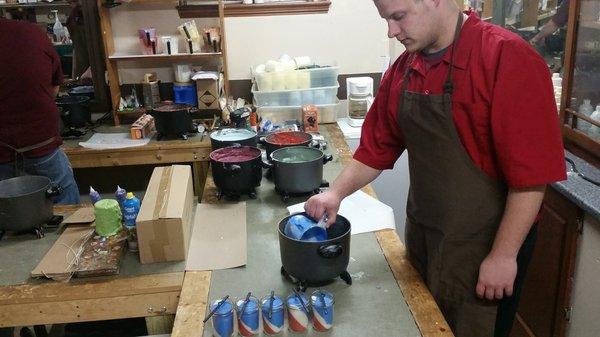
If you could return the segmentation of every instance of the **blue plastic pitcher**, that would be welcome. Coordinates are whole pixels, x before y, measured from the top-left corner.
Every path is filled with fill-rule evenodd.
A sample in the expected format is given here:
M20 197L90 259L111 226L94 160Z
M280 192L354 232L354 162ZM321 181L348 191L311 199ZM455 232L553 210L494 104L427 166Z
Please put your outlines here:
M324 218L318 222L315 221L304 213L297 213L289 217L284 230L284 234L289 237L296 240L316 242L321 241L326 241L328 238L327 232L324 223Z

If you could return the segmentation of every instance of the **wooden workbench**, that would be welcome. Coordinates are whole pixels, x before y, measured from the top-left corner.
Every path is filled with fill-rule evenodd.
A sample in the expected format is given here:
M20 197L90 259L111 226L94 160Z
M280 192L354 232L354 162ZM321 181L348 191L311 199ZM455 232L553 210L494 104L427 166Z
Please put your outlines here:
M143 317L176 314L172 334L175 337L203 336L204 326L202 320L205 315L211 287L216 286L210 283L215 276L213 272L207 271L184 272L167 266L146 274L128 271L123 266L121 276L87 279L74 279L67 283L58 283L47 281L28 280L25 284L0 286L0 327L86 321L133 317ZM388 266L402 295L398 292L398 300L405 301L422 336L427 337L433 336L448 337L453 335L429 292L418 274L406 259L406 252L395 231L391 230L383 230L376 233L377 242L387 262L383 264ZM337 125L328 125L326 129L329 139L342 163L347 164L351 158L351 154ZM217 203L214 184L210 178L206 180L206 186L202 201L208 203ZM129 268L140 268L139 262L137 266L130 261ZM373 190L368 187L363 190L374 196ZM59 209L65 211L73 211L75 206ZM3 248L0 240L0 255Z
M81 168L111 167L137 165L150 165L183 164L187 163L192 165L194 185L194 192L195 196L201 196L207 171L211 147L209 135L203 137L199 134L191 136L186 140L173 140L157 141L154 137L146 146L117 149L107 149L101 150L85 148L77 145L93 136L90 131L83 139L75 140L65 140L63 147L74 169ZM100 126L95 132L110 133L129 133L129 126Z

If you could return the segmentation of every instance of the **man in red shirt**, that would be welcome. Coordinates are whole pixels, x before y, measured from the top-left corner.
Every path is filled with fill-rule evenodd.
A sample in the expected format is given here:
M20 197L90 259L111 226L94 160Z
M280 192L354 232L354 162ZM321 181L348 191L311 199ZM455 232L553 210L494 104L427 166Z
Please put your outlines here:
M497 337L509 335L518 302L520 290L535 238L535 222L541 205L546 185L566 178L563 149L550 75L546 64L524 40L504 29L481 21L474 13L461 13L454 0L375 0L378 11L388 24L388 36L399 40L407 49L385 75L373 105L364 122L360 144L351 163L346 167L327 192L312 197L305 204L306 213L317 219L326 214L332 224L342 199L372 181L385 169L391 169L405 148L409 156L410 186L407 208L406 239L407 253L413 265L423 278L456 336L461 337Z
M73 172L65 153L58 147L63 143L59 133L59 113L54 100L63 77L60 60L46 34L37 26L31 23L0 18L0 45L3 49L0 53L0 136L0 180L6 179L19 175L23 170L26 174L47 176L54 185L62 187L62 193L54 199L55 203L66 204L79 204L79 192L73 176Z

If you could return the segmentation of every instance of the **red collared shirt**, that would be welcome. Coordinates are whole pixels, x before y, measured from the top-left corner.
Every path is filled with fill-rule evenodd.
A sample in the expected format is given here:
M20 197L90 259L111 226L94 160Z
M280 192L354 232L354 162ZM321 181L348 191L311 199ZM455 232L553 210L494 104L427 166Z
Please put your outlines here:
M468 13L469 17L463 25L457 45L453 75L454 91L452 98L453 119L461 142L476 165L492 178L506 183L509 187L520 188L546 184L566 179L566 172L563 147L550 73L544 60L520 37L498 26L483 22L473 13ZM416 54L413 62L409 65L412 54L404 52L385 75L374 102L363 125L360 145L355 154L355 159L375 169L391 169L405 148L403 137L398 124L397 113L403 78L407 65L413 69L408 87L410 91L428 94L441 94L454 48L449 47L441 62L427 66L421 54Z
M21 148L40 143L55 136L55 141L43 147L23 153L28 157L40 157L52 153L62 142L59 133L59 113L54 100L53 87L61 85L63 74L61 68L60 59L53 46L43 30L36 25L28 22L0 18L0 141L10 145L15 148ZM0 145L0 163L14 161L14 152Z

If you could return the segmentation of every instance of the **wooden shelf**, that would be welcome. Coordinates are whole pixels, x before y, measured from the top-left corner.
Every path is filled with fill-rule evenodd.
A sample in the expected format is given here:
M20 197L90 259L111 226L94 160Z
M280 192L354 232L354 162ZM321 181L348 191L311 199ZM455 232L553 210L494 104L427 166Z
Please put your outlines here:
M23 8L43 8L64 7L68 7L69 3L65 1L57 1L55 2L49 2L27 3L10 3L0 4L0 8L12 9Z
M168 55L166 54L144 55L138 55L118 54L116 53L109 56L109 60L119 61L122 60L181 60L202 58L221 57L223 53L219 52L214 53L204 53L184 54L184 53Z
M277 15L287 15L310 14L327 13L332 1L316 1L312 2L298 1L291 1L287 2L276 2L260 4L242 4L236 3L224 5L224 17L270 16ZM181 6L177 6L178 11L181 18L210 17L214 17L218 16L218 11L217 4L198 4Z

